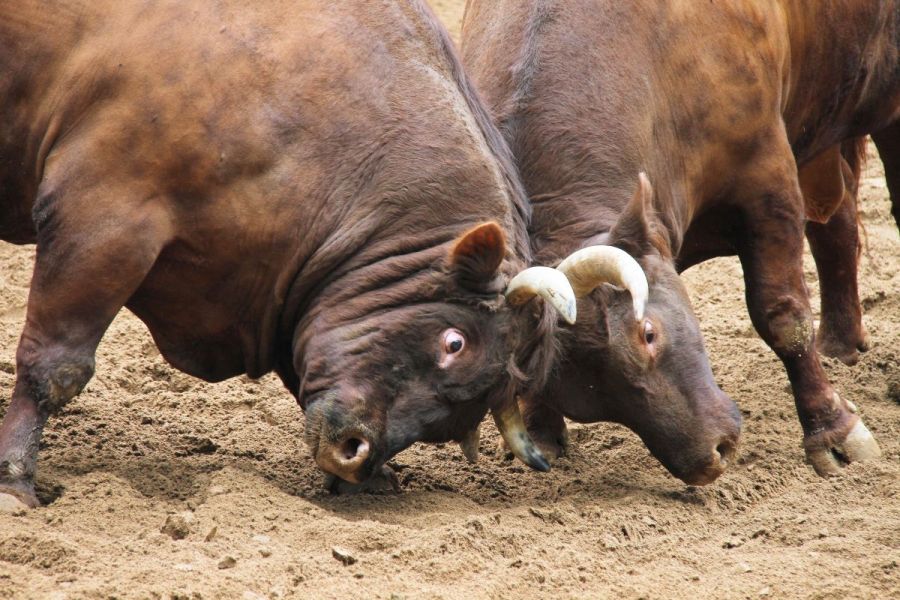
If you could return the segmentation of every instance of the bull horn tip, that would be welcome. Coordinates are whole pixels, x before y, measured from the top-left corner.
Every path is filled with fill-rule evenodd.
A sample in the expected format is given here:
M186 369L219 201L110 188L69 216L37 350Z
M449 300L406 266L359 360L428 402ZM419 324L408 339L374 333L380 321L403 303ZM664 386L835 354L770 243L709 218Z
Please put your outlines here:
M564 302L560 302L559 306L557 306L558 311L566 322L571 325L575 324L577 317L577 301L573 298L567 298Z
M537 471L542 472L547 472L551 470L551 466L549 462L538 450L534 455L529 457L528 466Z
M477 427L464 436L464 437L459 443L461 449L465 457L470 464L473 464L477 462L479 455L480 429Z

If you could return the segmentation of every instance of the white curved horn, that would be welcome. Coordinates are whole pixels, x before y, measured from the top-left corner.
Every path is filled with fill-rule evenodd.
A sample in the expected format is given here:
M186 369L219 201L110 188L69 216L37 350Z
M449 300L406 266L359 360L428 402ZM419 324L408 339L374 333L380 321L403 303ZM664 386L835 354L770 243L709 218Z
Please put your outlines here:
M507 300L514 305L522 304L538 294L551 304L563 317L570 325L576 321L576 297L568 278L559 270L541 266L526 268L510 281L505 293Z
M574 290L577 297L585 296L602 283L609 283L626 289L631 293L635 316L639 320L643 318L644 310L649 294L646 277L639 263L626 252L616 247L599 245L587 247L574 252L556 268L566 275Z
M516 399L512 399L502 406L492 409L491 412L498 430L512 453L520 460L537 471L545 472L550 470L550 465L529 435L520 412Z
M477 462L479 454L480 430L480 424L467 433L459 442L459 444L464 455L468 462L473 464Z

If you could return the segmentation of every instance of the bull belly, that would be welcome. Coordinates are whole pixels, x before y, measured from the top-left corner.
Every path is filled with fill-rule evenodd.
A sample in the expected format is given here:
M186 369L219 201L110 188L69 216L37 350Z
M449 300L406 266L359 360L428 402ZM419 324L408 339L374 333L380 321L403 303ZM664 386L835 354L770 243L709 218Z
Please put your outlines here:
M160 352L166 361L178 370L207 381L216 382L247 373L248 364L242 331L237 319L223 319L220 308L191 299L161 301L158 297L154 302L137 294L127 306L148 328Z

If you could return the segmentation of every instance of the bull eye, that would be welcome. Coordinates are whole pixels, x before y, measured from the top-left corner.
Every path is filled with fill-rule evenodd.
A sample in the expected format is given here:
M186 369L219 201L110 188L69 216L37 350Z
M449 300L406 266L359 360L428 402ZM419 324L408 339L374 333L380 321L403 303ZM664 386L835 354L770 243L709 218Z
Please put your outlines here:
M656 334L653 327L652 323L647 319L644 323L644 339L647 345L652 345L656 338Z
M462 351L465 347L466 341L464 334L455 328L451 328L444 331L441 335L441 348L440 357L438 363L439 367L444 368L449 367Z
M449 329L443 333L443 350L448 354L457 354L465 347L465 339L462 333L455 329Z

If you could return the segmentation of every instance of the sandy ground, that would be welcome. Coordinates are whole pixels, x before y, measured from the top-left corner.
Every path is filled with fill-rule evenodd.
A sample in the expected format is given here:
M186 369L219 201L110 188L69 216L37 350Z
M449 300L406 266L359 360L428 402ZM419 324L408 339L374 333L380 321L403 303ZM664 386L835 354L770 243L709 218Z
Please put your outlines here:
M0 515L0 598L273 598L284 597L471 598L475 597L776 598L900 598L900 330L900 239L891 219L880 162L872 158L860 195L870 248L861 266L861 292L874 348L853 368L826 359L826 369L843 394L857 403L885 453L881 461L850 466L843 477L823 481L803 463L800 428L781 365L753 331L744 307L740 265L736 259L718 259L686 274L720 384L739 404L746 419L739 463L713 486L690 488L666 474L631 432L613 425L572 426L573 452L548 474L536 474L494 452L497 434L487 425L480 464L469 466L455 445L410 448L394 460L403 485L400 495L333 497L321 490L322 479L302 443L303 419L296 404L273 377L209 385L172 370L161 359L141 322L123 311L99 347L97 376L46 430L37 483L46 506L19 516ZM14 349L21 330L34 250L0 244L0 413L4 413L14 382ZM462 1L434 1L456 34ZM346 566L332 555L336 546L350 554ZM808 282L817 291L812 261L808 259Z

